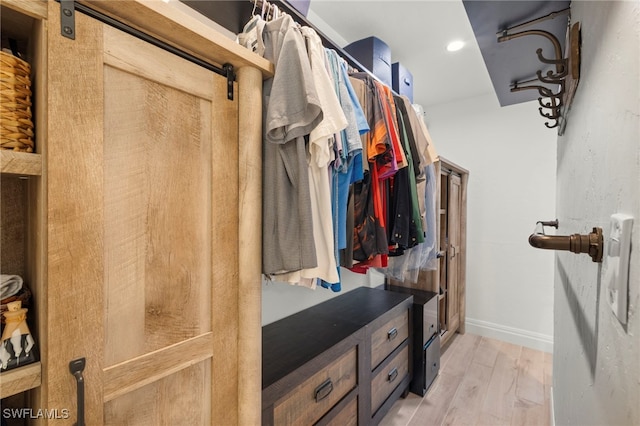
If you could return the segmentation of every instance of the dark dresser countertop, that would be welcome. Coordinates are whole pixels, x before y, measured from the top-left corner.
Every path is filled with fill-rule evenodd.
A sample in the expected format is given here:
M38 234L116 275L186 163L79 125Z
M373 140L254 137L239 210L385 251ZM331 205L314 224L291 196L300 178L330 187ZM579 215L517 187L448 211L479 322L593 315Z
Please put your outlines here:
M437 296L436 292L422 290L403 287L399 286L389 285L385 285L385 289L390 291L413 295L414 297L414 304L425 304L433 298Z
M262 327L262 389L266 388L297 369L336 344L360 330L386 312L410 298L410 294L365 287L360 287L349 292Z

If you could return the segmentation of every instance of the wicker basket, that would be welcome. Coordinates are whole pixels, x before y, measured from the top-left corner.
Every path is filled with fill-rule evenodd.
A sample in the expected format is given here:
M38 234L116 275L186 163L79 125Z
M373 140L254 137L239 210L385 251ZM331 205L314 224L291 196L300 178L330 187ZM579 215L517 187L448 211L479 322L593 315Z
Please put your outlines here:
M10 54L0 51L0 148L29 152L34 152L32 113L31 115L31 97L30 64Z

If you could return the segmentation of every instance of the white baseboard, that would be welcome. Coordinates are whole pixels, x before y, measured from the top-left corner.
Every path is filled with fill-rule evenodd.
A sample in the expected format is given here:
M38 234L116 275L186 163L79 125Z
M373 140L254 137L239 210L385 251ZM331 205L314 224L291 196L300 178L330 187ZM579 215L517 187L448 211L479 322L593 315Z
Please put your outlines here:
M496 339L538 350L550 353L553 353L553 336L546 335L521 329L506 326L485 321L466 318L466 331L475 334L482 336Z

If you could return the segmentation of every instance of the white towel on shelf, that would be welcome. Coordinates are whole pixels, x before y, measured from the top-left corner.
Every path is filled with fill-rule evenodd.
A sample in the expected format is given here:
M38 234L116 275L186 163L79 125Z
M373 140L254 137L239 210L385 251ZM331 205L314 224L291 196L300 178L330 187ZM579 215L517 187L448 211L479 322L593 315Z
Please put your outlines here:
M16 275L6 275L2 274L0 277L0 299L4 299L15 295L22 289L23 280L20 276Z

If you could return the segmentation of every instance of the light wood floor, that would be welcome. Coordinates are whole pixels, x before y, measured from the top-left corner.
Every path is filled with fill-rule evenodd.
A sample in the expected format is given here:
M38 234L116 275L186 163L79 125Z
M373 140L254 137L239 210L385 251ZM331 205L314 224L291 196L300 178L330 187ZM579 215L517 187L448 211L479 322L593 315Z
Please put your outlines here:
M423 399L411 392L407 398L396 402L381 424L387 426L428 425L479 425L483 426L512 425L550 425L550 392L552 369L552 355L547 353L488 338L467 333L463 335L456 334L442 353L440 373Z

